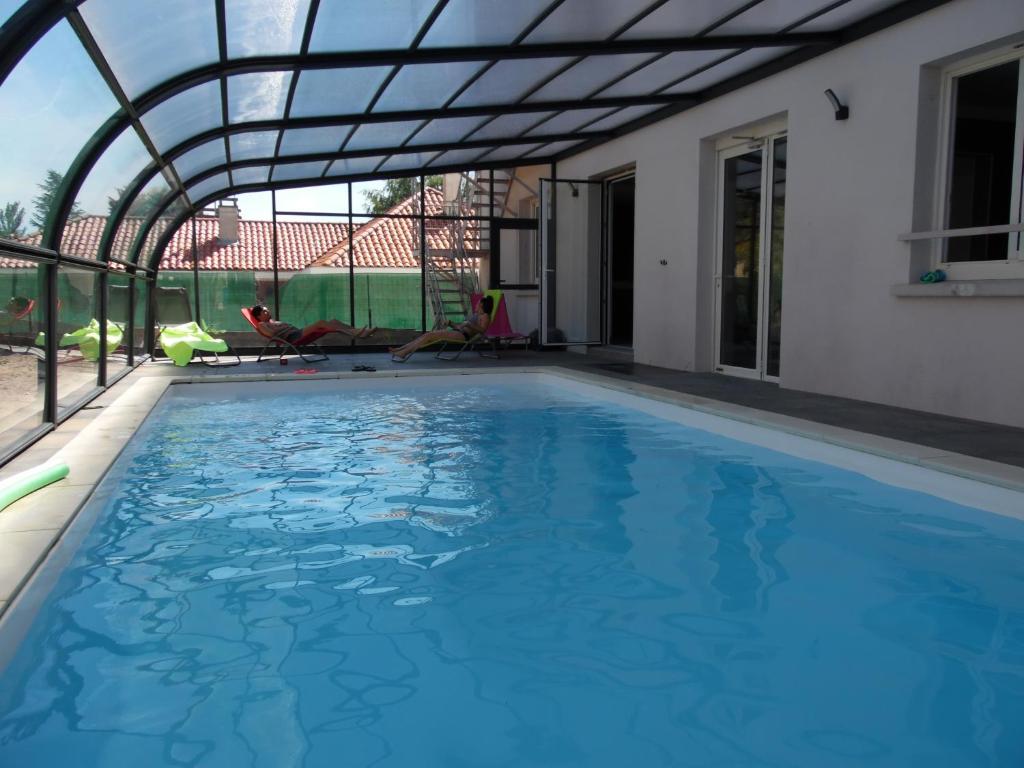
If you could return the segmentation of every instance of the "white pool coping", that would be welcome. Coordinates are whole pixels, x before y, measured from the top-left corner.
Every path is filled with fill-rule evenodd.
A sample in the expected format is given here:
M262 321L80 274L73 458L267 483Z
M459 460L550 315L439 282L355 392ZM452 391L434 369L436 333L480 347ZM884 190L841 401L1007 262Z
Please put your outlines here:
M566 385L584 385L591 394L668 419L781 452L847 468L893 485L919 490L966 505L1024 519L1024 468L1004 464L655 387L562 368L518 367L362 372L327 372L309 375L283 374L210 375L191 377L127 377L110 392L113 398L94 418L76 417L58 429L63 435L79 430L63 447L48 455L69 465L69 476L0 510L0 616L39 567L109 469L169 387L176 385L338 379L362 382L378 379L534 374L561 379ZM3 470L5 476L42 461L43 445L31 450Z

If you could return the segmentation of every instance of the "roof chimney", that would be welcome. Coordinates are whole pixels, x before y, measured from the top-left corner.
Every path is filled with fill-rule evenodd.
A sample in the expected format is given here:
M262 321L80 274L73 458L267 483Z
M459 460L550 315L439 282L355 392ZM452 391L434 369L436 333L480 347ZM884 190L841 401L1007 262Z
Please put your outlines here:
M220 202L217 207L217 213L219 228L218 239L221 244L229 244L236 243L239 238L238 234L239 226L240 211L237 204L237 200L233 199L228 199Z

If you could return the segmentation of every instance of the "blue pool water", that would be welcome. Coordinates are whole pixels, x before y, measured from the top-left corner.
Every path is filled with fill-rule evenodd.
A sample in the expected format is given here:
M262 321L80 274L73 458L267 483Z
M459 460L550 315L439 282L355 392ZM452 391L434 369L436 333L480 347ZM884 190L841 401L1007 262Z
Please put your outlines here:
M1021 766L1024 762L1024 523L874 481L862 475L753 446L559 389L539 379L453 379L367 383L336 391L301 383L296 394L241 387L208 399L174 396L136 437L32 590L6 620L2 642L18 645L0 679L0 766L160 766L815 766Z

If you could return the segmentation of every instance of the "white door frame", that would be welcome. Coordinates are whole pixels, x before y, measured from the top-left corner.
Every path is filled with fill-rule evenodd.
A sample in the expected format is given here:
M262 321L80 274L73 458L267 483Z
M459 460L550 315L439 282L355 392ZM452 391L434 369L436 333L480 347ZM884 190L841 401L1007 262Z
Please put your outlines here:
M778 140L786 138L786 130L776 132L752 138L745 143L718 150L716 161L716 215L713 340L715 370L732 376L776 382L780 381L780 376L770 376L765 373L767 356L770 307L767 301L771 276L769 268L771 255L775 144ZM761 151L762 161L760 227L758 238L758 304L755 367L751 369L725 364L721 361L722 274L723 268L724 229L725 161L757 150Z

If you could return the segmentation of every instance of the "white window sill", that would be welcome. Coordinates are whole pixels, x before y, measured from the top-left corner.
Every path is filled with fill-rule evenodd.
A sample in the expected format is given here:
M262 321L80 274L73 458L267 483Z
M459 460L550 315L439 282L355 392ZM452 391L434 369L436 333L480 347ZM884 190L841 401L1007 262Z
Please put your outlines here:
M992 279L975 281L959 280L949 280L939 283L898 284L891 286L890 293L898 297L921 298L930 297L961 298L1012 297L1024 297L1024 279Z

